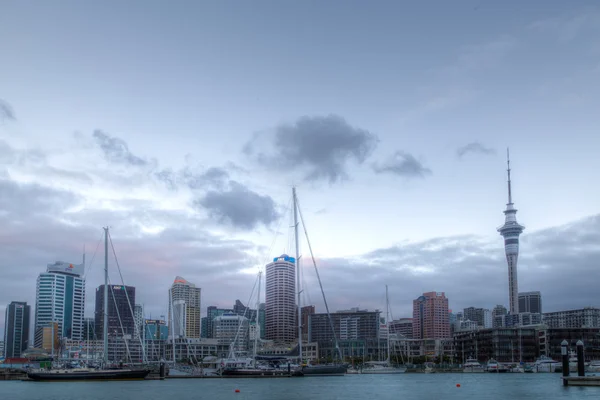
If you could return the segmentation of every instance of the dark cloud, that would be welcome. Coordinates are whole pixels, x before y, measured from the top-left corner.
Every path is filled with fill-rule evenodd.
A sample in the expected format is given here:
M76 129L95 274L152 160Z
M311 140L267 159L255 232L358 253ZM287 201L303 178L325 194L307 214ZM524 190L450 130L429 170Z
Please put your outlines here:
M385 173L389 173L408 178L423 178L432 173L430 169L426 167L412 155L408 153L400 151L399 150L384 162L380 164L375 163L373 166L373 170L378 174Z
M93 138L102 151L107 160L114 163L127 164L135 166L145 166L149 164L148 161L133 154L125 141L117 137L113 137L100 130L95 130L93 134Z
M457 149L456 152L457 156L460 158L470 153L482 154L487 155L491 155L496 153L496 149L486 147L482 144L478 142L473 142L468 144Z
M229 224L235 227L245 229L254 229L259 223L268 226L279 218L275 202L269 195L261 195L252 191L245 186L235 181L230 181L228 189L218 191L214 190L209 191L200 199L195 202L196 206L200 206L206 209L212 217L220 222Z
M276 128L273 137L266 135L270 142L265 147L271 151L265 152L260 151L263 147L259 142L266 134L257 135L245 145L243 151L254 158L265 167L286 171L298 169L304 174L303 178L307 181L327 180L330 184L348 178L347 168L351 161L362 164L370 155L378 143L377 136L364 129L356 128L350 125L341 117L334 115L329 116L301 117L292 125L282 125Z
M16 117L13 109L9 103L1 99L0 100L0 121L7 120L13 121L16 120Z

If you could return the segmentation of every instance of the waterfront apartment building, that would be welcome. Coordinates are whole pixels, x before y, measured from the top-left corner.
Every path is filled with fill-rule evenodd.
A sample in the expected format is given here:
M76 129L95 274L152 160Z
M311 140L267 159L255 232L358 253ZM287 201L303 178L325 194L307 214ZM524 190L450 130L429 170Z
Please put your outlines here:
M184 325L184 331L183 336L187 338L199 339L201 336L201 288L198 288L193 284L178 275L169 290L169 325L173 322L177 325L183 323ZM185 321L173 321L172 309L175 302L180 302L177 304L184 304L184 310L180 313L181 317L185 316Z
M443 339L451 337L450 329L448 301L444 292L428 292L413 301L413 339Z
M343 311L339 311L330 314L332 320L336 335L339 340L352 340L373 339L377 340L379 336L380 316L380 311L371 311L354 309ZM321 345L320 343L331 342L335 339L326 313L309 314L309 342L317 342Z
M319 358L323 361L330 361L339 358L340 351L343 357L360 357L366 360L378 361L386 352L387 341L380 339L380 311L359 310L357 307L349 310L340 311L330 314L339 346L339 352L335 346L334 336L326 313L309 314L309 323L308 342L318 343Z
M534 327L522 328L506 328L475 330L454 333L454 340L455 352L460 363L464 363L469 358L475 358L481 362L486 362L491 359L504 363L513 362L517 363L521 361L526 362L533 362L539 357L538 342L538 332Z
M12 301L7 307L5 313L4 338L4 353L6 358L20 358L25 350L29 347L30 308L30 306L25 302L18 302Z
M0 341L0 358L4 358L5 356L5 350L4 341Z
M54 321L58 325L58 332L59 338L67 338L79 340L83 339L83 328L85 301L85 280L82 276L85 271L85 264L75 264L58 261L53 264L48 264L46 271L38 276L36 288L36 303L34 329L36 338L38 330L48 326ZM41 342L35 341L34 346L41 349Z
M585 327L571 328L549 328L545 326L538 326L538 333L539 354L557 360L561 360L561 344L563 340L567 341L570 351L576 351L576 344L580 339L584 344L584 356L586 362L600 359L600 328L589 328Z
M413 330L412 332L413 326L412 318L401 318L390 322L389 329L390 333L399 335L405 338L412 338Z
M272 262L266 265L266 282L265 339L272 340L281 343L294 343L297 339L297 330L295 293L296 293L295 267L296 259L284 254L279 257L274 258Z
M217 339L217 343L223 346L235 343L234 349L238 351L244 351L248 349L249 331L249 320L243 316L233 313L226 313L213 319L213 338Z
M135 287L131 286L113 285L108 285L108 333L109 337L120 337L133 338L135 333L135 320L134 316L135 296ZM99 341L104 339L103 328L105 314L104 307L104 285L100 285L96 290L95 305L95 319L96 337Z
M587 307L582 309L571 310L546 313L543 314L543 322L550 328L600 328L600 308L591 307Z
M532 291L530 292L525 292L519 293L519 312L522 313L528 312L529 313L542 314L542 300L540 291Z

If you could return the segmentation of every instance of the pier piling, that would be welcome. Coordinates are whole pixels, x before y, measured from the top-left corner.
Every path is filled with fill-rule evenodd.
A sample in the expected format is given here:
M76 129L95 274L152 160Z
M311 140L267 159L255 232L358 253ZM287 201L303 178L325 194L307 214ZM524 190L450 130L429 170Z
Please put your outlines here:
M584 344L582 340L578 340L576 344L577 350L577 368L578 376L585 376L584 354Z
M563 377L568 377L570 373L569 366L568 344L569 343L565 340L564 339L561 343L561 347L562 365L563 372L562 373ZM563 385L567 387L567 380L563 379Z

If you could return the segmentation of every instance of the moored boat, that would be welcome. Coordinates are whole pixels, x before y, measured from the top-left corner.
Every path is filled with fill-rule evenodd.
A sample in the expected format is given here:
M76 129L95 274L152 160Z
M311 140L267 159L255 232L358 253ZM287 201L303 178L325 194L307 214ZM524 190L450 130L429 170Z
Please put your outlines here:
M348 368L348 364L320 364L318 365L306 365L301 368L301 371L304 376L342 376L346 374Z
M463 372L466 373L481 373L485 372L485 369L483 365L479 363L476 359L468 359L467 360L464 365Z
M55 369L51 370L39 370L31 371L27 373L29 379L36 381L82 381L99 380L103 381L112 380L144 380L151 370L146 369L116 369L112 370L108 369Z

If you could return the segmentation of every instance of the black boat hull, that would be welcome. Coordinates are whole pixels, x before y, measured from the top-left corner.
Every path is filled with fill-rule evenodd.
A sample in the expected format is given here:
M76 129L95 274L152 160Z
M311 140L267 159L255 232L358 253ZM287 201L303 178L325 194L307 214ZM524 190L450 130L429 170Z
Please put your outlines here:
M144 380L151 370L99 370L97 371L83 371L33 372L28 372L28 378L35 381L79 381L102 380L106 381L113 380Z
M273 370L251 369L225 369L221 374L221 376L226 377L288 377L292 374L286 370Z
M304 376L342 376L346 374L349 365L315 365L313 366L306 366L302 368L302 372Z

